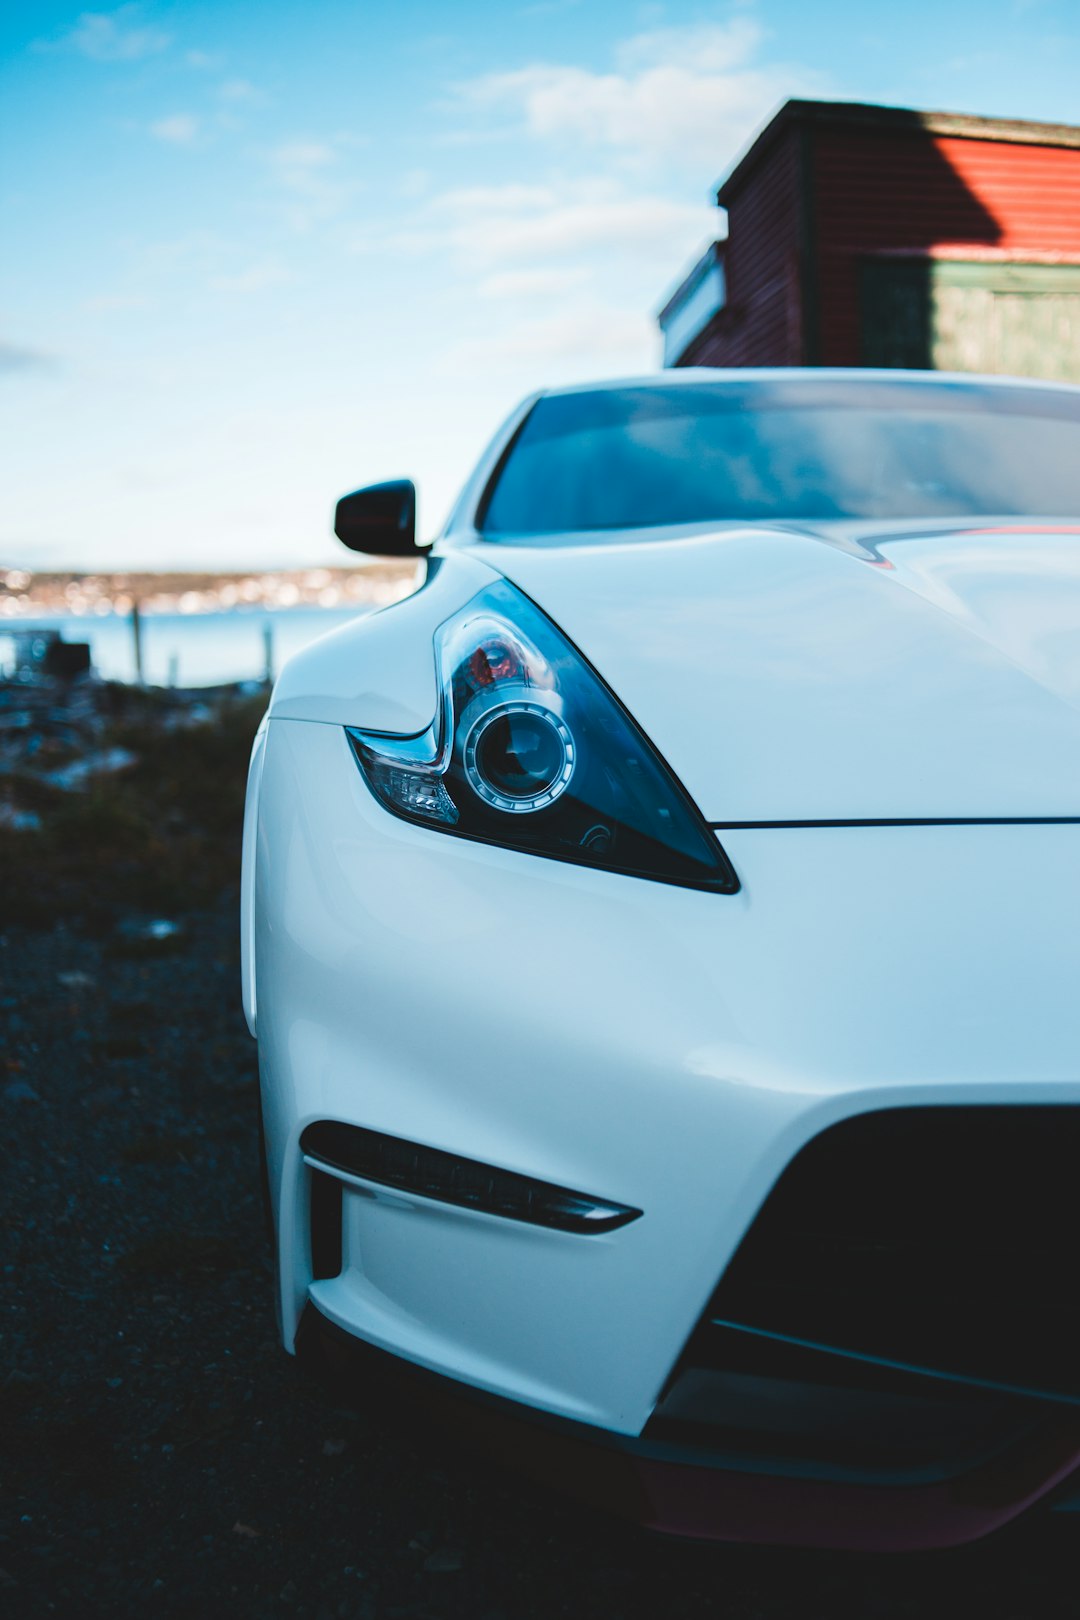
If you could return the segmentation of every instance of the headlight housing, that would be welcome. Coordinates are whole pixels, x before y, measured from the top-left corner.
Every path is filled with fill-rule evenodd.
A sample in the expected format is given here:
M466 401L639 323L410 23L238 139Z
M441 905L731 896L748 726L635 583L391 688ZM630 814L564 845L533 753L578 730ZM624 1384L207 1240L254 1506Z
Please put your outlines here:
M486 587L435 632L435 653L441 699L434 724L420 737L394 737L348 728L348 735L363 776L379 801L395 815L442 832L604 870L734 894L740 883L725 854L678 780L595 671L537 607L507 582Z

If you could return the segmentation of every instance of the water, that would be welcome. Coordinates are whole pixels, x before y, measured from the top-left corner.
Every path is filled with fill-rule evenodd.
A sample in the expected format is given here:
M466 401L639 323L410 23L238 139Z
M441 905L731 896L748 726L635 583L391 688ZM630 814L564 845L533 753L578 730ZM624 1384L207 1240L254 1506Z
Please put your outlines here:
M194 687L261 678L266 674L265 633L269 627L273 670L276 675L285 659L326 632L371 611L366 605L335 608L306 607L270 609L251 607L195 614L174 612L142 615L141 628L144 678L149 684ZM136 678L134 646L130 616L111 613L0 620L0 673L10 673L14 663L13 632L58 630L64 640L89 642L94 670L104 678L131 683Z

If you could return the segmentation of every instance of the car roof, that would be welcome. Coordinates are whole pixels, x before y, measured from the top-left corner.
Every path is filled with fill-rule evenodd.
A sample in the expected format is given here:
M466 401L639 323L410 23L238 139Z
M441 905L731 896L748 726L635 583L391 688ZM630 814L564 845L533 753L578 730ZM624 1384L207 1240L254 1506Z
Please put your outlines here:
M649 374L596 380L544 388L538 391L539 397L556 397L601 391L701 386L720 383L789 382L803 381L816 384L890 384L930 386L986 386L1005 389L1022 388L1058 391L1074 395L1080 392L1077 385L1037 378L974 373L854 367L806 367L728 368L684 367Z

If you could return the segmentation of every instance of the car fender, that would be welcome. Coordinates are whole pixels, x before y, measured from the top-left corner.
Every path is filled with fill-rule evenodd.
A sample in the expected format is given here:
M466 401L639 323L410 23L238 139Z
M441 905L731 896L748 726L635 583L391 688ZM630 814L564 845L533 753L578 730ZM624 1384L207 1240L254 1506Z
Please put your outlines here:
M429 728L437 709L437 684L434 654L434 630L484 587L498 578L497 573L483 562L462 552L432 558L420 587L409 597L339 628L292 657L283 668L273 694L270 711L271 719L307 720L396 735L416 735Z
M254 891L259 800L265 754L268 715L264 715L253 741L248 772L242 841L240 948L241 964L242 1003L246 1023L252 1036L256 1036L256 989L254 943Z

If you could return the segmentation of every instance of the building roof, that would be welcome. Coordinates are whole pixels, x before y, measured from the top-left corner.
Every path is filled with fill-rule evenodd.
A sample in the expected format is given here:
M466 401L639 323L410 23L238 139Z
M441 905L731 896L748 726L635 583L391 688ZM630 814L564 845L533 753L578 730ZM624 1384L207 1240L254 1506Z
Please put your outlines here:
M663 337L665 367L671 363L672 356L684 354L694 340L726 303L726 278L724 260L724 243L719 241L711 244L665 303L657 318Z
M785 102L736 163L718 189L717 202L724 207L780 137L791 125L874 130L884 132L921 132L926 134L1007 143L1080 148L1080 126L986 117L958 113L918 111L913 109L859 103L794 100Z

